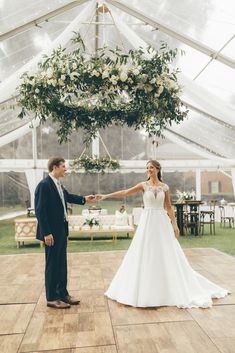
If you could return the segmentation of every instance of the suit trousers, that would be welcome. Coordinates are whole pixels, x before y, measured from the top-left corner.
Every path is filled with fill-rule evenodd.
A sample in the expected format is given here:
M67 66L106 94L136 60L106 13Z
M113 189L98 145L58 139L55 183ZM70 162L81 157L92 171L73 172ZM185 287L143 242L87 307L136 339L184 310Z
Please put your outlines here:
M45 245L45 281L46 295L47 301L51 301L58 300L65 298L68 294L67 287L67 243L66 226L66 222L63 229L61 229L60 234L54 235L54 246L49 246Z

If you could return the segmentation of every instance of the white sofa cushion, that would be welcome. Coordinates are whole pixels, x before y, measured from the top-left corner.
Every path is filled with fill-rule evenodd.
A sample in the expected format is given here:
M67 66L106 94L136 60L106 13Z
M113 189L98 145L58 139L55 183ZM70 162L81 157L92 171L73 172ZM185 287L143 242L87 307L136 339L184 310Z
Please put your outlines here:
M125 211L122 213L118 211L116 211L115 214L115 226L128 226L128 216L126 211Z

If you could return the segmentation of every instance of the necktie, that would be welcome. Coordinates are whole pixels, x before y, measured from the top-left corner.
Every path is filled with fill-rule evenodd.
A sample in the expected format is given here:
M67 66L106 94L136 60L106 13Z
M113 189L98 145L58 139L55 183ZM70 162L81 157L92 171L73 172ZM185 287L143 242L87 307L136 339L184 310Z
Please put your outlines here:
M57 182L59 194L63 205L64 211L64 216L66 220L67 221L68 221L68 217L65 204L64 196L61 184L59 181Z

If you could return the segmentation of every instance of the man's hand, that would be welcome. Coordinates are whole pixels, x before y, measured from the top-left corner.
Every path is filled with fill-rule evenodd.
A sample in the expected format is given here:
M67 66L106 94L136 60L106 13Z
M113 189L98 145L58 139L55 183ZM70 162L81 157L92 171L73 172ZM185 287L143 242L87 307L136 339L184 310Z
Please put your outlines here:
M105 199L105 195L100 194L96 194L95 197L96 197L96 201L101 201Z
M44 236L45 244L48 246L53 246L54 244L54 239L52 234L48 234L50 235Z
M86 203L87 202L95 202L96 200L96 199L95 195L87 195L89 196L85 196Z

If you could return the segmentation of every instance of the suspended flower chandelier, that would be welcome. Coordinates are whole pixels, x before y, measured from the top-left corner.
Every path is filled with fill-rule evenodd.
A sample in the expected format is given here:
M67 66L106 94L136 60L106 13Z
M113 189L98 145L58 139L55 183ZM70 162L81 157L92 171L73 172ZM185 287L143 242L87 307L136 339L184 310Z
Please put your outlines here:
M60 142L66 142L73 131L82 128L85 134L85 142L90 142L92 138L96 136L98 130L113 125L127 126L136 129L144 128L150 136L161 136L165 127L173 122L180 123L187 115L187 110L179 98L181 89L177 81L178 69L174 70L169 67L177 54L177 49L171 51L164 42L158 52L149 47L147 53L141 48L125 53L119 49L112 50L105 47L99 49L93 54L89 56L86 54L84 44L79 33L76 33L72 41L77 44L76 49L70 52L60 47L38 64L38 68L35 73L27 72L22 76L21 83L18 88L20 96L18 103L22 109L18 117L22 118L29 112L33 112L43 123L49 118L58 123L59 128L57 132Z

